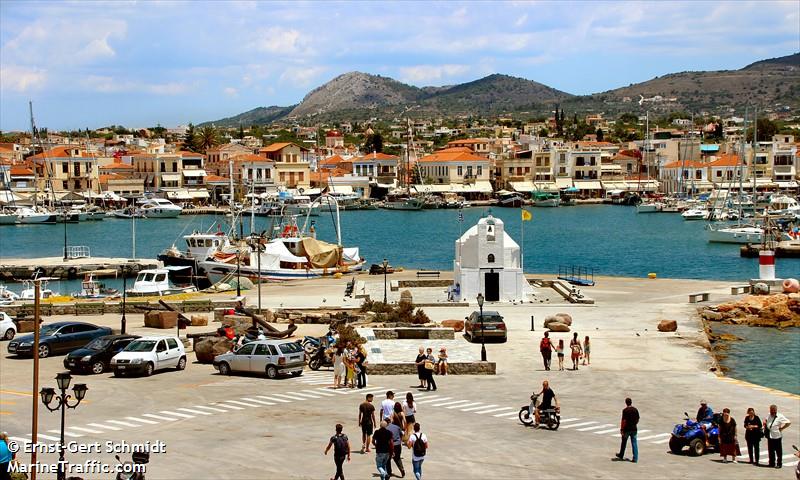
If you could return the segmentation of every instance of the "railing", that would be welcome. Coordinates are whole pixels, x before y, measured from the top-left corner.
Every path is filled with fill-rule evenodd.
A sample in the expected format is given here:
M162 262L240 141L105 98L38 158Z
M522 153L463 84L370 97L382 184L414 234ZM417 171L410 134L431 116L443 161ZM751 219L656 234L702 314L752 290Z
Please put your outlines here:
M64 257L68 259L88 258L91 257L90 252L90 248L87 246L67 246L64 250Z

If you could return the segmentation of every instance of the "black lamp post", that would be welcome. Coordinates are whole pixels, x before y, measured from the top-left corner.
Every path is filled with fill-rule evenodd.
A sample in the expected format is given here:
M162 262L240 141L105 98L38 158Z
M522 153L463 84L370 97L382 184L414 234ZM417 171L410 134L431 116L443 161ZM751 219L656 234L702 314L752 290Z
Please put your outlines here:
M64 253L63 260L66 261L68 260L68 256L67 233L67 225L68 221L67 214L67 210L65 204L62 199L61 205L62 207L62 217L64 224Z
M76 384L73 388L74 397L77 401L71 405L69 401L72 395L66 394L72 379L71 375L68 372L58 373L56 379L58 388L62 394L57 396L54 388L48 387L42 388L40 393L42 401L49 411L54 411L61 410L61 420L59 462L58 469L57 480L66 480L64 453L65 435L65 413L68 408L76 408L84 398L88 389L85 384ZM57 401L55 407L49 406L53 400Z
M237 281L237 297L241 296L241 274L240 265L241 245L240 241L236 251L237 271L236 269Z
M384 298L383 303L387 305L387 272L388 262L386 258L384 258L382 262L384 277Z
M486 362L487 358L485 346L485 338L484 323L483 312L482 308L484 303L484 297L482 293L479 293L477 297L477 302L479 306L480 311L481 329L481 361Z
M128 270L127 265L122 265L123 287L122 306L121 329L121 334L126 334L126 307L127 285L127 276Z

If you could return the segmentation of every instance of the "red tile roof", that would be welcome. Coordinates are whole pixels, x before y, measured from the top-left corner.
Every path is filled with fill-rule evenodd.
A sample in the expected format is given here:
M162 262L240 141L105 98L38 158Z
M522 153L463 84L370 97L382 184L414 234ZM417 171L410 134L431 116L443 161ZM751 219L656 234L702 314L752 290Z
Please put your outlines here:
M118 169L133 170L134 168L133 166L125 163L117 162L116 162L103 166L100 167L100 170L113 170Z
M34 172L30 169L24 166L18 165L14 165L16 166L11 166L10 171L10 176L29 176L34 175Z
M722 154L718 159L714 161L709 163L709 166L714 167L734 167L739 166L739 159L738 155L732 154Z
M487 162L486 158L475 155L471 150L465 147L459 148L449 148L437 151L418 160L420 163L445 162L478 162L476 161Z
M278 142L259 149L259 153L270 153L279 151L293 144L289 142Z
M682 161L677 161L669 163L664 165L663 168L705 168L710 164L694 160L680 160Z
M373 152L356 159L358 161L382 160L399 160L398 156L386 154L381 152Z

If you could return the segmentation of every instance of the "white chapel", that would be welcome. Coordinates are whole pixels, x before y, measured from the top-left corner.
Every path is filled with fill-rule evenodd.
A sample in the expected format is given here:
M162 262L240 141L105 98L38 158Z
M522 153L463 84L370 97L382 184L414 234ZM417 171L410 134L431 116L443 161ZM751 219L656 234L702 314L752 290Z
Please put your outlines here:
M521 264L521 254L519 245L504 231L504 222L490 214L468 230L455 242L453 300L474 302L478 294L482 294L487 302L503 302L524 301L535 292L524 276Z

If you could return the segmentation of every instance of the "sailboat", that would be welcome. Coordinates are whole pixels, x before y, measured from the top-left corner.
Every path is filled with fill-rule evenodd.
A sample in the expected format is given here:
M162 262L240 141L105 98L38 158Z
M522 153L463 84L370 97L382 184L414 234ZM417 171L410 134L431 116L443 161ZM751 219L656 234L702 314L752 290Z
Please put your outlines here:
M401 180L401 187L405 184L405 189L398 189L391 192L387 195L382 205L383 209L394 210L405 210L410 211L421 210L424 204L423 200L417 197L411 195L410 186L411 179L409 173L411 148L413 144L412 137L412 127L409 119L408 124L408 135L406 153L406 163Z

